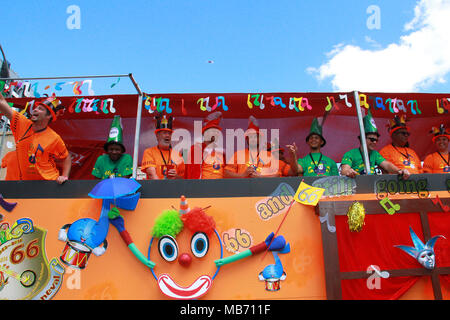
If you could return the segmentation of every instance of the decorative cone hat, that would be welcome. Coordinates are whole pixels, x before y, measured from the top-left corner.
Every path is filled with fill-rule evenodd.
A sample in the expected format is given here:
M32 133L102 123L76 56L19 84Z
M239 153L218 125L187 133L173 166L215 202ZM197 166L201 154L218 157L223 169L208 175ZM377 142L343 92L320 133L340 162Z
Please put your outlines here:
M326 141L322 134L322 127L319 123L317 118L314 118L311 125L310 132L306 138L306 141L307 143L311 135L315 134L319 136L320 136L323 141L321 145L321 147L324 147L326 143Z
M397 114L396 116L395 114L394 119L389 120L389 124L387 124L388 130L390 135L392 136L393 133L397 130L402 128L407 130L408 131L409 131L409 127L406 126L406 122L409 121L406 119L406 115L401 115L400 118Z
M173 118L174 117L170 116L167 119L166 115L162 115L160 114L156 116L155 115L156 122L157 120L155 133L156 133L160 131L167 131L172 132Z
M180 208L179 212L181 216L182 215L187 213L191 210L190 209L188 205L187 201L184 195L182 195L180 201Z
M123 144L123 130L120 116L119 115L115 115L111 124L107 142L104 145L104 150L107 151L108 146L111 144L116 144L121 146L122 148L122 152L125 152L125 148Z
M372 133L375 134L379 137L380 135L377 128L376 124L371 114L370 110L369 110L367 115L363 118L363 123L365 135L366 134Z
M437 138L440 137L447 137L450 141L450 132L445 128L444 124L442 124L438 127L440 128L432 127L430 133L433 134L432 142L433 140L433 144Z
M221 126L220 128L220 123L222 118L222 114L219 110L208 115L204 120L203 126L202 129L202 133L211 128L216 128L220 130L222 130Z
M245 136L253 132L254 133L259 134L259 128L260 130L259 121L252 115L250 115L248 119L248 127L244 134Z

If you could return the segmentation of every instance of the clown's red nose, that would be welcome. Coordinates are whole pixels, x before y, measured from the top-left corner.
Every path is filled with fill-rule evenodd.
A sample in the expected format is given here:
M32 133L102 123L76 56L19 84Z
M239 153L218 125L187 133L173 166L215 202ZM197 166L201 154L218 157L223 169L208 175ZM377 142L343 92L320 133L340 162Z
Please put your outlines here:
M179 263L184 267L188 267L191 263L192 259L190 255L187 253L182 253L178 259Z

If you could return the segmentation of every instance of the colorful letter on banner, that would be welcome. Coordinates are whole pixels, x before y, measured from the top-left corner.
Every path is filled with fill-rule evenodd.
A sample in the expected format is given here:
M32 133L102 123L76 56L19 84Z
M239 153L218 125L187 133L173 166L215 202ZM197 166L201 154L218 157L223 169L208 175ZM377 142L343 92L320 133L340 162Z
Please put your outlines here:
M294 200L300 203L307 205L316 206L318 202L322 196L325 190L326 189L313 187L307 184L302 181L299 186L294 197Z

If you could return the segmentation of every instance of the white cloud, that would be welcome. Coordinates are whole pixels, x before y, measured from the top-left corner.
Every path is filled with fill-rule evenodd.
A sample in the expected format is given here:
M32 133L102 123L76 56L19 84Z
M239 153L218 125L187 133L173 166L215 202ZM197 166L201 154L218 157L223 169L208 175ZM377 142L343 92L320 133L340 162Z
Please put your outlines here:
M315 76L320 81L330 78L334 91L349 91L358 90L362 91L409 92L425 89L436 83L445 83L444 77L450 73L450 0L420 0L416 5L414 18L404 26L405 35L401 37L397 43L390 44L384 48L363 49L359 46L338 44L327 55L328 61L317 68L309 67L307 71ZM366 37L366 41L370 43L370 38Z

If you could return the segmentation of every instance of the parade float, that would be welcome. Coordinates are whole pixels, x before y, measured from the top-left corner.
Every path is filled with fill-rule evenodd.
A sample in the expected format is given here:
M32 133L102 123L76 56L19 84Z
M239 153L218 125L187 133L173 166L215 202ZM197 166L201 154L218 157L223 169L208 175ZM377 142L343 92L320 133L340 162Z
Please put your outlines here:
M407 115L412 134L411 144L421 158L434 151L429 132L432 126L449 125L450 94L344 92L322 93L254 93L146 94L136 84L137 94L91 96L82 82L74 87L73 95L59 97L66 110L59 120L51 125L67 144L73 160L70 180L60 186L53 181L0 181L0 299L138 299L212 299L241 300L264 299L450 299L450 179L447 174L417 174L404 181L395 175L364 175L351 179L343 176L200 180L141 180L139 169L143 149L156 144L154 116L157 112L175 117L174 129L185 130L177 138L190 134L189 146L202 135L195 122L210 113L219 110L223 113L224 131L245 128L250 114L259 119L262 128L284 145L295 142L302 158L308 151L304 142L313 118L326 117L323 134L328 140L322 152L338 162L346 151L359 146L358 135L362 134L362 115L370 109L381 134L379 147L391 142L384 126L395 114ZM100 153L112 119L116 114L122 117L124 143L134 159L133 177L96 180L91 174L93 164ZM37 96L16 93L27 84L18 82L2 86L8 101L24 113L30 111Z

